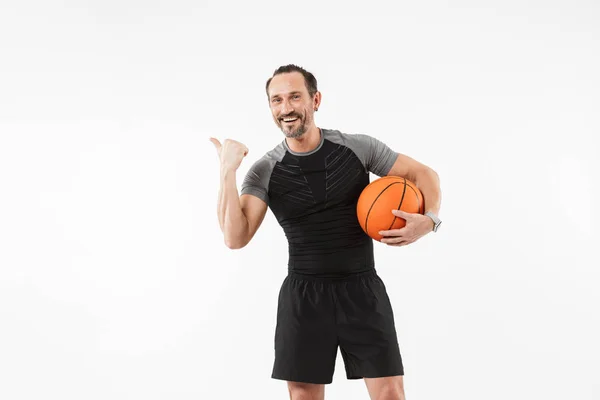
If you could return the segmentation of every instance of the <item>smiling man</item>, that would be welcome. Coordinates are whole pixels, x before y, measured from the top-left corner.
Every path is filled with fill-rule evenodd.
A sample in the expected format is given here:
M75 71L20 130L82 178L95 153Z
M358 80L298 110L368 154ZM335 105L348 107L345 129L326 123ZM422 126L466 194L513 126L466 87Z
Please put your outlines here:
M405 155L396 152L374 137L362 134L348 134L315 126L314 115L322 101L314 75L295 65L286 65L277 69L265 85L273 120L285 135L284 140L253 164L242 183L241 192L237 190L236 171L249 150L242 143L228 139L221 144L216 138L211 138L218 152L221 165L221 182L218 204L219 223L227 246L235 250L248 244L261 224L269 207L284 231L289 243L288 274L280 289L275 336L275 357L272 378L287 381L291 399L324 399L324 385L332 382L338 346L343 356L347 379L364 379L371 399L389 400L404 399L403 377L404 370L397 339L392 308L383 282L376 272L373 251L373 240L362 231L356 215L356 204L361 192L369 184L369 171L378 176L392 175L406 177L419 187L426 201L426 215L389 211L407 221L405 228L381 232L386 237L381 241L392 246L407 245L439 227L440 187L437 172Z

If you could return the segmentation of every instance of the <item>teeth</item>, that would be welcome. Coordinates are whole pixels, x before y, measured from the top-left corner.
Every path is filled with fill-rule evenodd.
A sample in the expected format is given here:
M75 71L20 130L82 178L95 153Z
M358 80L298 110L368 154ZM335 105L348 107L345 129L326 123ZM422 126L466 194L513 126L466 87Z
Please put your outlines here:
M294 121L298 118L284 118L284 122L289 122Z

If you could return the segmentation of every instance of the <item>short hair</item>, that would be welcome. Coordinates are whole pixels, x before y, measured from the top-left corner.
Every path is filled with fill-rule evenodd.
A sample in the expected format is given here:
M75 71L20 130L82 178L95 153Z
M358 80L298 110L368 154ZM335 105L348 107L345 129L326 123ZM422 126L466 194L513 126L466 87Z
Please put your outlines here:
M304 78L306 87L309 94L312 98L318 90L317 87L317 81L314 75L303 68L299 66L292 64L281 66L275 70L272 76L267 80L265 90L266 88L267 96L269 97L268 89L272 79L274 76L285 73L298 72L302 74Z

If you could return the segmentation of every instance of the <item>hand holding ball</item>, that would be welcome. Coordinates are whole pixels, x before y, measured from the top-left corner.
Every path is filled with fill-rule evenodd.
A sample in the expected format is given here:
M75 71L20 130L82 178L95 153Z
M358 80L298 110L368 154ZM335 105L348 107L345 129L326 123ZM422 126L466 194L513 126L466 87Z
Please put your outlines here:
M424 214L424 199L421 191L417 188L416 184L402 177L394 176L387 176L376 179L364 188L358 200L357 207L357 215L360 225L366 234L375 240L381 241L382 237L378 232L394 229L399 229L405 226L406 222L404 219L397 217L392 214L392 209L398 209L410 213Z

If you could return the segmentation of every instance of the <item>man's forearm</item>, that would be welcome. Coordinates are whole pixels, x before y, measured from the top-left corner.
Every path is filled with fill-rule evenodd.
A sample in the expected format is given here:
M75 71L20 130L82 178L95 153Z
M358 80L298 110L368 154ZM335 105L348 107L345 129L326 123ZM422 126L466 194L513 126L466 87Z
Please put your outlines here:
M248 221L242 209L236 182L236 171L222 170L221 173L220 188L218 202L218 216L221 229L224 235L225 242L228 247L240 247L245 244L244 241L248 234Z

